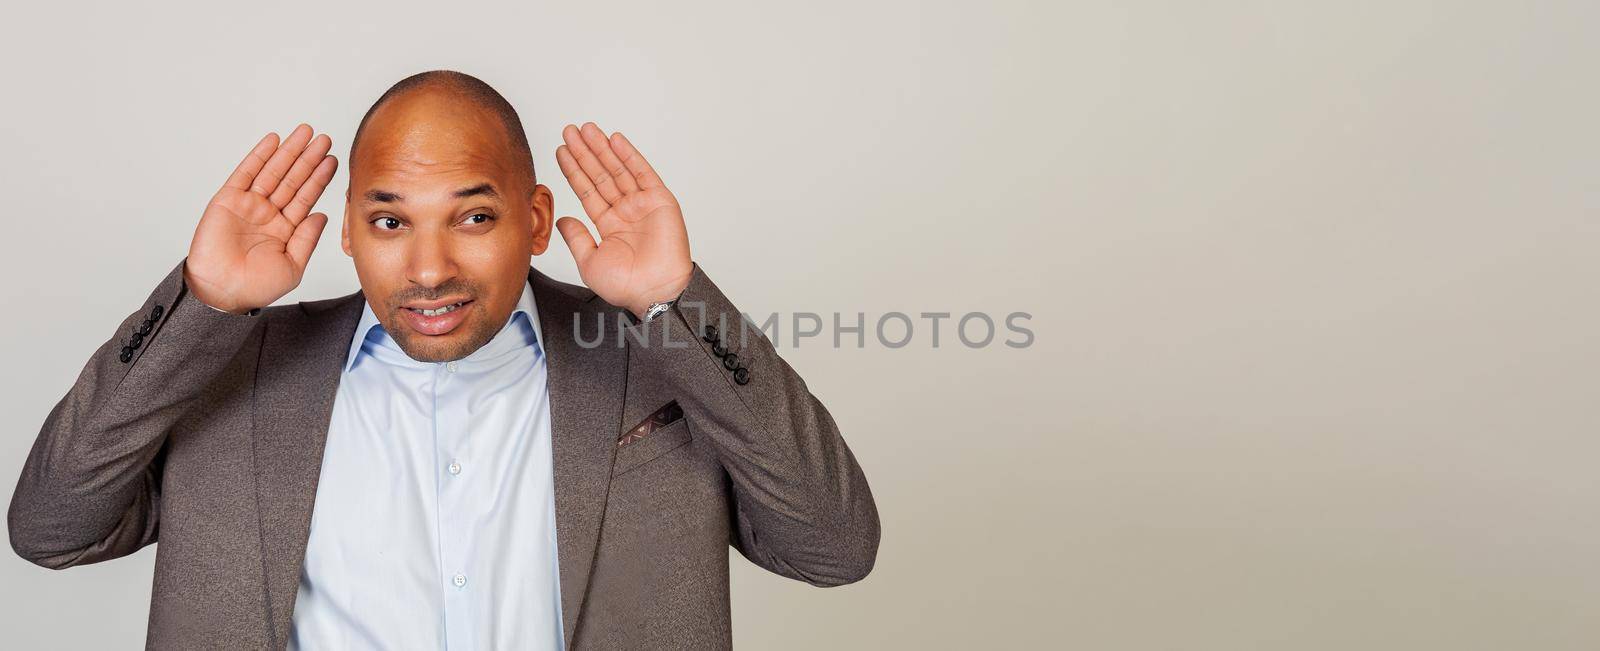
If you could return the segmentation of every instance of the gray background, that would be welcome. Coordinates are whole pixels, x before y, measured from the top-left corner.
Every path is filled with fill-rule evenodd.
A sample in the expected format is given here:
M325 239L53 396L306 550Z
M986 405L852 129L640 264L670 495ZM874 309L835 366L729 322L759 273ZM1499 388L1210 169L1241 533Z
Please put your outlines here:
M819 2L387 3L360 7L282 3L155 8L141 3L8 7L0 35L5 74L0 166L7 216L1 272L9 282L0 379L0 490L8 494L39 425L95 348L184 254L204 203L260 134L306 122L331 133L342 162L360 114L392 81L427 68L458 68L491 82L518 106L559 214L582 214L553 161L561 125L588 120L629 133L684 204L695 259L748 312L1032 312L1032 348L933 346L924 331L906 348L832 348L827 339L782 349L838 420L877 494L885 532L876 571L863 583L826 591L781 579L734 559L735 642L748 649L1048 647L1098 649L1572 649L1600 647L1600 463L1596 278L1599 12L1595 3L1343 2ZM52 573L10 556L0 561L0 626L11 648L142 646L155 548L115 562ZM334 218L293 301L343 295L358 285L336 239L347 176L343 167L319 207ZM535 263L560 279L578 278L560 243Z

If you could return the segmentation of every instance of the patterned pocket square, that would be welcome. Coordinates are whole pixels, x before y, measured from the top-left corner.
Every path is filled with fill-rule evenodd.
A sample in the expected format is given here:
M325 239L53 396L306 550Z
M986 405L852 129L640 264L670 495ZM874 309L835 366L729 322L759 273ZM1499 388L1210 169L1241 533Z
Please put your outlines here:
M622 447L645 438L654 432L675 422L683 417L683 411L675 401L674 401L667 404L648 417L642 422L622 435L617 442L617 447Z

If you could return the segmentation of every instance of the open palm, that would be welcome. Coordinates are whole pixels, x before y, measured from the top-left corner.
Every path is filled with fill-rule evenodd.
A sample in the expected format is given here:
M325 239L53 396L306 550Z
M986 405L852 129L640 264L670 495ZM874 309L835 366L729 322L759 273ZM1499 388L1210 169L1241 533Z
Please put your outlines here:
M564 144L556 149L557 162L600 236L598 244L581 220L563 216L556 225L574 256L582 281L603 300L641 315L651 303L674 299L687 284L693 269L683 215L677 201L647 161L619 131L608 137L592 121L581 128L569 125L563 131Z
M324 213L309 213L333 175L338 161L328 154L332 141L324 134L313 138L310 125L301 124L280 145L276 133L268 133L250 152L211 200L200 219L185 265L185 276L191 292L205 304L230 312L242 312L271 304L297 286L328 219Z

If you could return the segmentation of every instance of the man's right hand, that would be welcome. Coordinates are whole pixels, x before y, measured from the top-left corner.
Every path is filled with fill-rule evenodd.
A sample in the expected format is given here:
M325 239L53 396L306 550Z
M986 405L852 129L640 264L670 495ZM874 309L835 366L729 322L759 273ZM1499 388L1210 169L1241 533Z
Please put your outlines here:
M310 125L300 124L280 145L277 133L268 133L249 153L209 203L198 224L185 265L184 278L190 292L204 304L239 315L269 305L299 285L309 259L329 219L325 213L309 213L336 171L338 159L329 155L331 140L325 133L314 137Z

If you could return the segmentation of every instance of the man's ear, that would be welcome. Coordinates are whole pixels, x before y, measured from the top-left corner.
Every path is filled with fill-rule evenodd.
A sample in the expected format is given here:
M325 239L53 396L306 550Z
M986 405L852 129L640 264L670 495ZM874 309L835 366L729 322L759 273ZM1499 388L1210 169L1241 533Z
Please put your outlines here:
M346 194L346 206L342 221L341 232L341 245L344 252L347 256L353 258L352 247L350 232L350 221L351 207L349 201L349 191L347 187Z
M542 184L536 184L532 199L531 219L532 237L531 255L540 255L547 250L550 240L554 222L553 209L553 195L550 189Z

